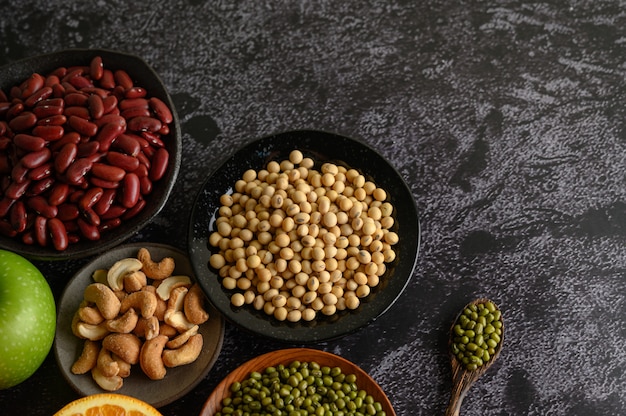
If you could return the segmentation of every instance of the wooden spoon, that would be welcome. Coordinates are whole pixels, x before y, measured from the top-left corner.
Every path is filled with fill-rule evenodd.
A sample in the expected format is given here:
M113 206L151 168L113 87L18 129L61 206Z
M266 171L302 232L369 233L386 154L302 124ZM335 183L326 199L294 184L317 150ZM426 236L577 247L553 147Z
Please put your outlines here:
M499 356L504 340L504 326L503 324L501 339L489 361L480 366L475 370L467 370L463 364L455 355L450 352L453 384L449 404L444 416L459 416L460 409L462 402L472 385L486 372ZM450 347L453 342L454 334L453 329L459 317L464 309L471 305L476 304L489 302L491 300L482 298L471 302L464 307L459 314L452 325L450 333L450 339L448 345L448 350L451 351Z

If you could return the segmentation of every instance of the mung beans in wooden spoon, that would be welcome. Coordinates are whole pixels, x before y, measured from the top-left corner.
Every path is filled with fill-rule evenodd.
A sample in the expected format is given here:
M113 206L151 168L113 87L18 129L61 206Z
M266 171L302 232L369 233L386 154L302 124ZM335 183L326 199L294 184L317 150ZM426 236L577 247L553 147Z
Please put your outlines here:
M451 361L453 385L449 404L445 416L458 416L463 399L471 387L489 368L494 362L500 353L504 339L504 328L502 315L498 307L490 300L481 298L471 302L460 312L451 329L449 344L449 350Z

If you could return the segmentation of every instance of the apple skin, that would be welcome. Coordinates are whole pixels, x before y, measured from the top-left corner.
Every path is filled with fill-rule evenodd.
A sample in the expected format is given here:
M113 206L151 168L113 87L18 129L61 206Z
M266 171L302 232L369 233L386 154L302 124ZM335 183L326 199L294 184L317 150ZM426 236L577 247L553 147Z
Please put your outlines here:
M0 250L0 390L9 388L26 380L40 367L50 350L54 339L56 323L56 305L51 289L41 272L29 261L23 257L10 251Z

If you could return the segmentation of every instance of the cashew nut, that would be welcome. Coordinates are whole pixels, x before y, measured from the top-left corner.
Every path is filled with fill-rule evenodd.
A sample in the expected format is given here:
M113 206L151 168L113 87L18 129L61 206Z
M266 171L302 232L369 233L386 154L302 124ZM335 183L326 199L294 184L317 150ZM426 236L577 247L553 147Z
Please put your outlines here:
M123 360L131 364L136 364L139 360L140 351L142 342L135 334L124 334L114 333L109 335L102 340L102 347L105 348L121 358Z
M112 358L117 362L119 369L119 371L117 375L123 378L125 378L129 376L131 372L131 364L127 362L120 357L115 354L112 354Z
M161 280L167 278L173 273L175 266L174 258L168 257L163 258L159 263L152 260L150 252L145 248L141 248L137 255L138 260L143 264L143 270L147 277L157 280Z
M117 362L113 359L110 352L105 348L101 348L98 355L97 362L97 367L103 376L110 377L118 375L119 371L119 366Z
M133 333L139 337L143 337L147 340L151 339L158 335L160 331L160 324L159 319L155 316L147 318L139 318L139 319Z
M198 333L199 327L198 325L194 325L193 327L179 334L179 335L167 342L166 348L171 349L175 349L179 348L188 341L189 338Z
M130 333L136 327L139 317L133 308L129 308L124 314L114 319L106 321L106 326L108 330L112 332L123 333Z
M174 337L179 333L177 329L168 324L164 322L160 324L159 330L159 334L167 336L169 338Z
M167 371L165 367L161 356L165 345L168 340L168 337L163 335L159 335L152 339L145 341L141 349L140 356L140 366L144 372L150 379L155 380L163 379Z
M177 287L172 290L170 296L168 303L168 308L165 312L164 317L165 322L175 328L180 332L187 331L195 325L188 321L182 310L184 302L184 298L188 291L187 287L181 286L182 287Z
M167 302L162 299L157 295L156 291L156 287L152 285L147 285L141 290L146 291L147 291L155 295L155 297L157 300L157 306L155 310L154 315L155 316L161 321L163 321L164 317L165 310L167 309Z
M204 294L200 286L196 282L189 290L184 300L184 312L189 322L199 325L205 322L209 319L209 315L204 308Z
M174 367L191 363L196 360L202 350L203 342L202 334L198 333L190 337L188 341L180 348L172 350L165 350L162 355L163 363L168 367Z
M159 297L164 300L168 300L171 292L174 288L182 286L190 287L192 283L191 278L185 275L177 275L168 277L161 281L161 282L157 288L156 291Z
M94 341L101 340L109 334L109 331L106 326L106 321L98 325L88 324L84 322L77 322L75 328L75 333L79 338L88 339Z
M107 277L107 281L111 289L116 290L123 290L123 280L124 276L128 274L136 271L142 269L142 262L137 259L133 258L126 258L118 261L108 270Z
M107 272L109 272L105 269L96 269L92 274L92 280L97 283L99 283L108 284L107 277Z
M101 313L96 307L81 305L78 310L78 315L81 321L91 324L97 325L105 320ZM83 302L86 304L88 302Z
M120 301L113 291L108 287L101 283L92 283L85 288L84 295L84 300L95 303L102 316L106 319L112 319L116 317L120 310Z
M124 314L128 309L133 308L139 311L142 317L147 318L153 316L157 306L157 300L156 296L148 291L137 291L139 292L134 292L124 298L121 302L120 311Z
M96 366L99 352L100 348L100 344L98 342L89 340L85 340L81 354L78 358L73 364L70 371L74 374L84 374L86 373Z
M120 376L116 375L111 377L107 377L103 375L96 365L91 371L92 376L95 382L103 389L108 391L112 391L119 390L123 385L123 380Z
M144 272L140 270L128 274L123 277L123 284L125 292L135 292L140 290L147 285L147 278Z

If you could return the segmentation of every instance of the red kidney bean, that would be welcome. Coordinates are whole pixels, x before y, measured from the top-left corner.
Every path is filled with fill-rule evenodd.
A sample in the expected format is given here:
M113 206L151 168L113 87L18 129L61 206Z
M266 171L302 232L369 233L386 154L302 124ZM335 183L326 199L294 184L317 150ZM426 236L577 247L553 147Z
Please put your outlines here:
M48 220L45 216L37 215L34 221L34 227L33 232L34 230L35 241L41 246L46 246L48 242L47 221Z
M62 107L62 109L65 105L65 102L63 98L47 98L37 103L35 107L45 106Z
M101 118L104 114L104 104L102 99L99 95L91 94L88 98L88 106L90 113L92 119L97 119Z
M162 125L161 121L156 118L150 117L135 117L127 121L127 125L130 130L140 132L145 131L154 132L158 132Z
M80 213L79 209L75 204L69 203L63 203L58 206L57 218L64 222L68 222L74 220L79 217Z
M114 95L110 95L105 98L102 99L103 103L103 110L104 114L108 114L112 112L113 110L117 108L118 101L116 97Z
M100 80L100 85L108 90L110 90L114 89L116 85L113 73L111 70L105 68L102 73L102 77Z
M107 189L115 189L119 187L121 182L117 181L109 181L95 176L91 176L89 179L90 183L94 186L95 186Z
M108 123L103 125L99 132L97 134L95 140L99 144L102 151L108 151L111 145L116 138L125 131L125 126L120 124L112 123Z
M79 133L88 137L95 136L98 130L97 125L83 118L76 116L70 116L68 119L68 124L75 130Z
M100 217L98 216L92 208L87 208L83 210L81 210L82 217L90 224L96 226L100 225L101 221Z
M33 128L32 132L35 136L39 136L48 141L54 141L58 140L62 138L64 134L64 130L63 126L49 125L45 125L41 126L37 126Z
M109 114L102 115L104 116L97 120L94 120L94 123L100 128L106 124L116 124L122 126L125 130L126 124L126 119L121 116L122 115L111 113L107 113Z
M64 98L65 104L68 107L74 106L78 106L83 107L87 105L88 101L88 96L84 94L79 92L74 92L76 93L72 93L66 94Z
M24 106L21 102L17 102L12 104L5 114L6 120L10 121L13 118L20 114L24 111Z
M133 172L136 174L141 178L144 177L146 177L150 174L146 165L140 164L137 169L136 168Z
M150 107L152 110L162 123L169 124L173 122L173 116L169 108L163 101L156 97L151 97L149 100Z
M141 146L138 140L136 135L123 133L116 138L112 144L113 147L120 150L124 153L131 156L136 156L141 150Z
M48 204L54 206L58 206L64 203L69 196L70 188L68 184L59 181L52 186L51 191L48 196Z
M132 218L136 216L138 214L145 208L146 204L146 200L140 198L136 204L130 209L129 209L120 217L124 220L127 220Z
M44 118L63 114L64 108L60 106L55 106L48 105L44 106L36 106L31 110L39 120Z
M90 68L89 73L92 79L96 80L100 80L102 78L104 71L104 67L102 58L99 56L95 56L90 62Z
M10 213L10 222L14 230L19 233L25 231L27 224L27 214L25 204L21 201L17 201L11 206Z
M126 212L127 210L128 209L120 205L114 204L110 206L110 207L105 213L100 216L101 220L109 220L115 218L119 218L123 216Z
M17 236L18 234L13 228L9 221L7 220L0 220L0 234L11 238Z
M140 98L146 97L147 93L147 92L144 88L135 86L128 89L125 93L125 97L129 99Z
M71 143L67 143L61 148L54 161L54 166L57 172L62 173L66 170L75 159L78 153L78 147L76 144L69 142Z
M12 182L5 191L5 196L12 199L16 200L23 196L30 185L31 180L27 179L20 183L16 182Z
M40 101L52 96L53 92L52 87L46 86L34 93L24 100L24 104L28 107L32 107L36 105Z
M29 176L30 169L25 166L24 165L21 161L20 161L15 164L11 170L11 178L14 182L19 183L21 183L28 179L28 174Z
M80 75L69 79L69 83L76 88L80 90L81 89L90 87L94 86L90 79L84 76Z
M40 151L46 146L46 142L43 138L26 134L20 134L15 135L13 139L13 143L18 147L24 150L34 152Z
M148 176L141 176L140 178L139 176L140 185L140 189L141 195L147 195L151 193L153 188L153 183Z
M111 165L119 167L123 169L128 172L135 171L138 167L140 162L138 158L118 152L113 151L109 151L106 157L106 159Z
M122 182L122 191L120 201L123 206L130 209L136 205L139 199L140 195L140 186L139 177L135 174L131 172L131 173L126 174Z
M103 189L98 187L94 187L87 190L78 202L78 206L80 210L85 210L92 207L96 203L97 203L104 193Z
M151 145L155 146L156 147L164 147L165 145L161 139L160 138L158 133L151 132L147 131L142 131L141 134L144 139Z
M121 69L114 71L114 73L113 73L116 84L124 88L124 90L127 90L133 87L133 83L132 79L126 71Z
M84 176L89 172L92 167L93 162L86 158L75 159L77 160L70 164L66 171L66 178L70 184L78 185L84 180Z
M149 101L144 98L125 98L120 101L118 107L122 111L134 108L140 108L149 109Z
M116 197L117 193L114 189L103 189L102 195L96 203L92 207L94 211L98 216L102 216L104 214L109 210L113 203Z
M74 116L82 118L86 120L88 120L90 117L89 109L87 107L77 106L69 106L64 109L64 114L68 117Z
M95 241L100 239L100 234L97 226L89 223L84 219L79 217L76 221L82 235L89 240Z
M66 91L65 87L60 83L56 84L55 84L52 86L53 90L53 97L58 98L62 97L65 95Z
M95 141L88 141L86 142L82 142L77 145L77 157L81 158L84 157L90 157L96 154L100 148L99 142Z
M11 129L15 131L25 131L35 126L37 122L37 118L34 113L28 111L24 111L10 120L8 124Z
M25 98L30 96L39 90L43 87L45 82L45 78L41 75L37 73L33 73L30 77L23 82L21 89L21 98Z
M52 218L47 221L47 226L50 237L52 244L57 251L63 251L68 248L69 241L67 232L65 226L63 222L57 218Z
M0 117L4 117L8 111L12 104L9 102L4 102L0 101Z
M58 206L49 205L47 201L44 197L40 195L36 195L29 198L26 202L27 206L34 210L35 212L48 218L56 217L58 210Z
M38 167L51 159L52 153L49 148L45 147L42 150L34 152L29 153L22 157L20 161L23 166L29 169L33 169Z
M149 177L151 181L157 181L161 179L165 173L167 169L169 161L169 152L164 148L159 148L155 153L151 161L151 166L149 172Z
M103 99L109 96L109 91L103 88L93 87L88 87L80 89L80 92L88 95L88 96L93 94L97 95L102 99Z
M150 117L151 113L149 109L148 108L136 107L132 107L125 110L121 111L120 115L124 118L128 120L129 120L135 117Z
M41 194L51 188L55 181L54 177L49 176L42 179L32 182L26 194L32 196Z
M61 81L60 80L59 76L58 76L54 74L51 74L47 76L44 83L44 86L52 87L56 84L60 84Z
M66 116L62 114L57 114L59 115L53 115L45 118L41 118L37 121L37 125L56 125L60 126L64 125L67 121L67 117Z
M119 167L103 163L94 163L92 167L91 173L95 176L104 180L112 182L118 182L122 180L126 174L125 170Z
M38 181L51 176L53 171L53 162L47 162L29 171L28 176L29 180Z
M98 229L100 233L102 233L107 231L118 227L122 224L122 220L119 218L114 218L101 223Z

